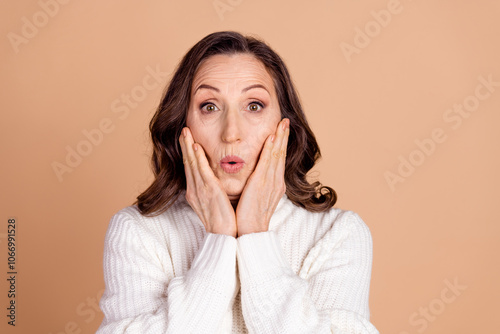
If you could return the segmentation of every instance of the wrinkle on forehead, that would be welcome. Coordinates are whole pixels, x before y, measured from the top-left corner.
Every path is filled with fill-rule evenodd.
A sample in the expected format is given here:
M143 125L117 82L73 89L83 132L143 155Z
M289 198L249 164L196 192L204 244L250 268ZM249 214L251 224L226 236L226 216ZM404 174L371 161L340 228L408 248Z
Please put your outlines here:
M259 83L266 87L270 94L274 96L274 85L271 76L262 62L253 56L241 53L233 55L217 55L207 58L200 66L195 74L192 87L192 93L194 93L198 86L203 83L216 85L223 93L229 93L229 89L237 89L240 91L248 85L252 83Z

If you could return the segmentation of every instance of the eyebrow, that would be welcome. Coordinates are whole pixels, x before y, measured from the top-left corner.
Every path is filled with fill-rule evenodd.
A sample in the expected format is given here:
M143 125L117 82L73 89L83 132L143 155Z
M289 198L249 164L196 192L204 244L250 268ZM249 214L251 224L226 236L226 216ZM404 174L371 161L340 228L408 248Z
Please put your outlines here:
M263 85L259 84L254 84L242 89L241 93L245 93L247 91L251 89L257 88L261 88L267 91L269 95L269 92ZM196 89L195 93L195 95L197 91L202 88L209 89L216 91L218 93L220 93L220 90L217 88L206 84L202 84Z

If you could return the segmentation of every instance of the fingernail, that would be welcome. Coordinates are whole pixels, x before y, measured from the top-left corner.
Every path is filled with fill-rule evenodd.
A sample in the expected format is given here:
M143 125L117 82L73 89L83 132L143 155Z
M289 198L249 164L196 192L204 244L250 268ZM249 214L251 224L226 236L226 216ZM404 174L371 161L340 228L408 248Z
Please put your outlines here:
M194 151L197 151L198 149L195 143L193 143L193 147Z
M185 128L182 130L184 137L188 136L187 135L187 130Z
M271 142L274 142L275 136L276 135L272 135L271 138Z
M286 120L284 120L282 124L282 128L283 130L286 129Z

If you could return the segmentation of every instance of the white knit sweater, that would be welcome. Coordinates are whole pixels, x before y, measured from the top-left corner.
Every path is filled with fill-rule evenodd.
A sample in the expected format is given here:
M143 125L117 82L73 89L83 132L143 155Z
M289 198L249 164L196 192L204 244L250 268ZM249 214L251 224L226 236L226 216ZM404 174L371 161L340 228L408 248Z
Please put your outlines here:
M286 195L282 197L271 219L268 231L243 235L237 238L220 234L207 233L203 224L187 202L183 191L177 201L164 213L156 217L143 217L135 206L125 207L112 217L105 237L104 262L105 291L99 303L105 317L96 333L332 333L336 334L359 333L379 333L369 320L369 294L372 260L372 240L370 230L356 213L333 208L326 212L312 213L294 205Z

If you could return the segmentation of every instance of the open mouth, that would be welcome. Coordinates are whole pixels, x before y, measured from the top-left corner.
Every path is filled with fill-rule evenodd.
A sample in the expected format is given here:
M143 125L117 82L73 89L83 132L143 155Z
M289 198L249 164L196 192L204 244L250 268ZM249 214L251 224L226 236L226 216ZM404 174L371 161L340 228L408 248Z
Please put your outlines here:
M225 172L229 174L233 174L239 172L245 163L245 161L239 157L234 155L229 155L220 160L220 165L221 167L224 171Z

